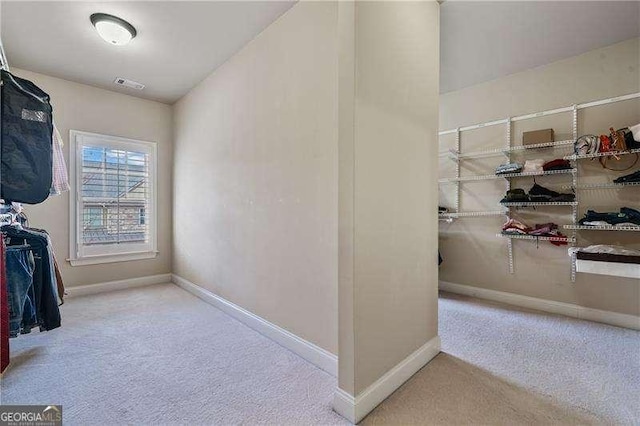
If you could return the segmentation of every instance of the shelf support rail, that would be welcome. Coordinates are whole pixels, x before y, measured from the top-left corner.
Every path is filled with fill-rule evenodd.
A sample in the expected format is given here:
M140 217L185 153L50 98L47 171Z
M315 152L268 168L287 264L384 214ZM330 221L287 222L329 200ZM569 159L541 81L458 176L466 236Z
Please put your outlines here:
M512 155L511 149L512 145L512 121L511 117L508 117L505 122L506 126L506 150L505 154L509 163L511 163ZM515 271L514 264L513 242L510 238L507 243L509 273L514 275ZM505 179L507 191L511 190L511 179ZM510 219L512 215L512 207L508 207L507 214L507 218Z
M574 162L575 173L572 174L572 182L574 190L575 199L575 203L572 209L572 216L573 224L576 225L578 221L578 211L579 199L578 197L579 191L576 189L578 185L578 179L579 167L578 160ZM574 140L577 140L578 136L578 105L574 103L572 113L572 132ZM575 284L576 278L576 258L575 254L571 254L571 282ZM577 244L577 238L578 234L575 228L572 232L572 238L571 247L575 247Z
M460 162L456 160L455 168L456 166L456 179L458 179L456 182L455 206L455 212L458 213L460 212L460 180L459 182L460 176ZM461 135L460 128L455 128L455 135L456 153L461 153Z

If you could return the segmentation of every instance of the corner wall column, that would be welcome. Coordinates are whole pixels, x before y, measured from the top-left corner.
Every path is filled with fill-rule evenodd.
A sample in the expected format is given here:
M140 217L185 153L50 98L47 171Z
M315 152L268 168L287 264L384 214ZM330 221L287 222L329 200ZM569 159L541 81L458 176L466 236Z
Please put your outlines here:
M440 346L437 334L438 244L437 214L438 190L439 8L437 2L340 2L338 19L339 59L339 385L334 402L335 410L354 423L359 421L439 352Z

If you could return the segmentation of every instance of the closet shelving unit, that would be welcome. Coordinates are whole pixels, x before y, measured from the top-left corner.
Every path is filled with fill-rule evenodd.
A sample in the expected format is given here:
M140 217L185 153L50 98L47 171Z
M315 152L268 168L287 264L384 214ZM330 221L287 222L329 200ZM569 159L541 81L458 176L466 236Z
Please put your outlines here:
M632 154L640 153L640 149L631 149L633 150L604 153L599 153L579 155L573 155L565 156L564 159L573 161L583 159L589 159L601 157L611 156L615 155L616 156L622 156Z
M438 213L439 220L449 223L453 222L454 219L471 217L494 216L502 216L506 215L506 210L498 210L494 211L475 211L471 212L445 213Z
M503 155L507 156L509 152L520 151L535 149L554 147L560 147L565 146L572 147L574 142L573 140L567 140L563 141L558 141L546 143L523 146L514 146L507 148L498 148L494 149L477 151L464 154L458 153L453 150L439 152L439 157L448 157L454 159L469 159L491 157Z
M444 178L439 180L439 183L469 182L473 181L491 180L507 178L530 177L546 176L550 175L575 173L575 167L570 169L556 170L546 171L542 173L515 173L501 174L483 175L467 176L452 178Z
M578 206L577 202L506 202L501 204L502 206L509 207L526 207L549 206Z
M439 184L455 184L454 212L439 215L440 219L450 222L458 218L503 215L510 219L513 208L541 206L567 206L572 208L572 225L565 225L563 229L571 230L571 235L566 237L542 237L523 235L497 234L497 236L508 239L508 258L509 272L514 274L513 239L543 241L565 241L573 247L577 244L578 230L594 230L599 227L581 227L578 223L579 190L608 189L618 189L630 186L640 185L640 183L630 183L618 184L612 183L580 185L577 160L607 156L640 153L640 149L614 153L603 153L583 155L566 155L562 158L573 162L573 169L546 172L542 174L521 173L494 175L460 176L460 161L497 156L504 156L507 162L511 162L512 153L520 151L532 152L541 148L563 149L571 149L578 136L578 110L640 98L640 92L610 98L554 109L452 129L439 132L439 136L455 134L455 148L439 152L439 158L448 158L455 162L455 177L440 179ZM575 190L575 201L570 203L503 203L509 209L505 211L460 212L460 183L495 179L505 179L507 190L511 189L511 178L571 174L572 182L568 188ZM519 121L533 119L562 113L571 113L572 121L572 139L534 145L514 145L512 138L512 124ZM465 153L461 151L461 133L488 127L501 125L505 127L505 147ZM571 280L575 283L576 273L576 254L571 257ZM615 227L617 231L636 231L636 229L626 229L622 227ZM613 230L608 226L598 230Z
M575 238L569 237L544 236L523 235L519 234L513 234L499 233L495 235L498 237L512 239L530 240L537 241L547 241L560 242L575 243Z
M575 189L578 190L589 190L610 189L621 189L636 186L640 186L640 182L634 182L616 183L612 182L610 183L583 184L579 184ZM563 186L562 189L573 189L572 187L568 186Z
M477 211L471 212L449 213L443 213L439 216L446 217L456 218L469 217L492 216L502 216L506 214L506 210L498 210L494 211Z
M613 225L611 226L600 226L578 225L564 225L563 228L570 230L583 230L606 231L640 231L640 226L617 226Z
M630 232L636 232L640 231L640 226L617 226L613 225L609 226L600 226L580 225L575 223L572 225L564 225L563 228L568 230L577 231L607 231ZM576 185L577 190L611 189L618 189L626 187L639 186L640 182L612 183L594 184ZM573 161L603 157L611 155L620 156L640 153L640 149L632 149L627 151L620 151L613 153L601 153L578 155L569 155L563 158Z

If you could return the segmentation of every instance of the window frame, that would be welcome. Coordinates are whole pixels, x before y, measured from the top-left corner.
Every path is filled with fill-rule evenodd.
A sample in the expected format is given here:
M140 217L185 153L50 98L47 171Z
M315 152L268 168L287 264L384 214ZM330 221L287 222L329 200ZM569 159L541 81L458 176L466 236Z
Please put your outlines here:
M70 130L70 182L71 182L69 219L70 221L69 260L72 266L79 266L108 263L149 259L157 257L157 214L158 210L157 195L157 143L139 140L74 130ZM82 192L82 167L83 161L82 150L83 146L97 146L89 143L91 139L99 139L99 146L132 151L139 151L149 155L149 187L150 195L148 199L149 208L145 208L145 219L148 223L149 239L148 243L127 243L111 245L94 246L87 251L87 246L80 241L82 237L82 210L81 205L83 201Z

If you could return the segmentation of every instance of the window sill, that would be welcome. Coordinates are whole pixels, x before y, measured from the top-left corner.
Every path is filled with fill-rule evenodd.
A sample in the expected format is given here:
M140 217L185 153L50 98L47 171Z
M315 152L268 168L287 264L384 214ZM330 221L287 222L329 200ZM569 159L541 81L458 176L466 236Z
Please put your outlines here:
M82 266L91 265L112 263L132 261L142 260L156 258L159 252L156 251L152 252L135 253L111 255L91 256L75 259L67 259L72 266Z

